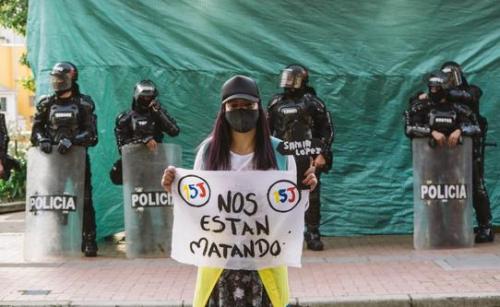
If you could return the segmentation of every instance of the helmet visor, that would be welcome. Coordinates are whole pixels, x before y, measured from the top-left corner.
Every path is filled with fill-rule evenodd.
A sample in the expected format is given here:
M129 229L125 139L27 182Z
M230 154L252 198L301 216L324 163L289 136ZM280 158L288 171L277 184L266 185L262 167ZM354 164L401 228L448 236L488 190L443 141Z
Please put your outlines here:
M303 80L301 75L299 74L295 74L293 70L291 69L284 69L281 77L280 86L282 88L294 88L296 89L301 88Z
M144 106L148 106L155 97L154 95L150 94L142 93L144 94L140 94L137 99L138 103Z
M51 83L52 87L55 92L60 92L70 90L72 86L71 77L67 74L52 74L51 77Z
M459 68L457 67L449 66L444 68L443 67L442 71L447 74L449 79L450 79L450 85L457 87L461 85L462 85L463 81L462 78L462 74Z

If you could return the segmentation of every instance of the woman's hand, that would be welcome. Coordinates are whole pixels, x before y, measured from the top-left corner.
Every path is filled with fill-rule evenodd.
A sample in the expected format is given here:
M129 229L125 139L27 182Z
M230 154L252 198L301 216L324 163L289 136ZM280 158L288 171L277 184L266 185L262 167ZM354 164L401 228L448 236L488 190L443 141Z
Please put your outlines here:
M161 184L163 187L167 192L171 193L171 186L175 178L176 170L174 166L168 166L164 171L161 182Z
M301 182L304 184L310 187L310 191L313 191L316 187L318 183L317 176L316 178L315 171L317 169L313 166L313 162L311 158L311 164L304 174L305 179Z

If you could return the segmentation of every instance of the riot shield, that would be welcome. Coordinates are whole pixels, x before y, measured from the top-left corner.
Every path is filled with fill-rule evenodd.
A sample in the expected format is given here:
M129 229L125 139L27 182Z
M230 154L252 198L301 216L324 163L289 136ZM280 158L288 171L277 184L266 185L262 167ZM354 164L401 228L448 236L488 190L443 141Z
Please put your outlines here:
M472 214L472 141L469 137L465 137L462 143L454 147L442 146L430 146L428 138L416 138L412 140L414 183L414 249L450 248L455 247L472 247L474 240Z
M152 152L145 146L141 144L130 144L122 147L123 185L126 242L127 242L126 254L128 258L149 257L167 257L170 251L173 220L172 199L170 194L165 192L161 184L161 179L164 170L168 165L181 166L182 151L180 146L175 144L159 144L156 151Z
M69 152L63 155L57 153L57 148L53 146L52 154L47 154L34 147L28 150L26 209L24 251L25 261L49 261L60 257L81 256L82 221L83 212L86 153L85 147L73 146Z

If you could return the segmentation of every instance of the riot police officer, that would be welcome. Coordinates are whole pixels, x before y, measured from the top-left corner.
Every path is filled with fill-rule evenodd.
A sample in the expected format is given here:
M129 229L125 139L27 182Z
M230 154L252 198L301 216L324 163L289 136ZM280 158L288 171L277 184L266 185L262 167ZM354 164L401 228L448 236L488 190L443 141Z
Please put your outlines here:
M3 178L5 174L5 158L7 154L8 146L9 139L5 121L5 117L3 113L0 113L0 176L2 179L6 179L4 178Z
M489 197L485 186L484 175L484 154L486 137L488 126L487 119L480 114L480 98L482 95L482 91L478 86L469 84L466 79L460 65L453 61L449 61L442 64L441 71L447 73L451 81L451 86L448 92L448 99L454 102L468 106L473 112L478 120L481 131L482 132L473 138L473 201L478 227L475 228L476 237L475 238L476 243L491 242L494 240L494 233L491 222L492 218Z
M478 123L474 113L466 106L452 102L449 98L448 93L450 86L448 75L439 70L431 74L427 81L428 93L418 95L412 98L409 108L405 113L405 131L407 136L411 138L424 138L413 142L415 185L420 187L414 191L415 200L414 243L416 249L433 247L458 246L471 246L473 238L471 231L471 225L467 218L471 198L464 183L471 179L466 171L470 169L471 152L465 149L470 148L471 140L465 140L467 148L449 149L462 142L462 136L468 136L474 138L480 131ZM454 186L452 194L447 192L449 186ZM461 190L459 197L456 192L460 186ZM434 188L434 193L427 193L426 190L430 191ZM461 167L456 163L467 163ZM426 139L431 147L425 145ZM442 146L446 148L433 148Z
M18 161L8 155L8 148L9 138L5 120L5 115L2 113L0 113L0 179L9 180L12 169L19 169L20 165Z
M450 80L447 75L441 71L437 71L430 74L428 81L428 86L429 92L425 95L418 95L412 98L410 102L409 108L405 113L405 133L409 138L418 137L429 137L432 146L441 146L447 144L452 147L459 143L462 135L467 136L474 136L480 133L479 125L475 114L466 106L449 101L448 90L450 87Z
M136 143L143 144L153 151L157 148L157 143L161 143L164 136L164 132L173 137L177 136L180 130L175 121L161 106L159 100L157 99L158 91L154 83L149 80L142 80L135 85L131 110L120 113L116 119L115 133L118 149L127 144L132 144ZM110 173L111 180L116 184L122 184L121 158L114 165Z
M71 150L72 146L80 146L87 147L96 145L98 141L97 135L96 118L94 112L95 106L91 97L80 92L77 82L78 78L78 71L75 65L69 62L60 62L55 64L51 72L51 82L54 94L42 97L38 102L32 130L31 141L34 146L38 146L44 153L51 154L53 144L60 154L64 154ZM82 238L82 252L88 257L95 257L97 253L96 234L95 213L92 202L92 193L90 163L90 159L87 151L86 158L85 187Z
M314 89L308 85L308 70L301 65L294 64L286 67L282 72L280 86L284 92L272 97L268 104L268 119L271 131L274 136L286 141L298 141L316 139L321 141L321 152L308 157L296 157L298 172L300 175L307 168L311 157L316 168L316 175L318 179L318 187L310 195L309 207L305 216L306 231L305 240L308 248L312 250L323 250L323 244L320 238L319 226L320 220L320 173L329 171L332 161L332 152L331 148L334 137L334 128L330 114L326 108L325 103L317 97Z

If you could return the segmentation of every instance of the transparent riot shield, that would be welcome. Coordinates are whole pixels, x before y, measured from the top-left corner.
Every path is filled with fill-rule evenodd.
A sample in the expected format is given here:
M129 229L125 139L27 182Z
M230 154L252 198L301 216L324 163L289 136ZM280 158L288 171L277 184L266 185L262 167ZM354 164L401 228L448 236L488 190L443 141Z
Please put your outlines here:
M164 170L168 165L181 166L182 151L180 146L175 144L159 144L156 151L152 152L145 146L141 144L132 144L122 147L123 179L123 187L126 241L127 243L126 254L128 258L149 257L167 257L170 251L173 220L172 199L170 194L164 191L161 185L161 179Z
M26 208L24 254L26 261L50 261L62 257L81 256L81 248L82 227L86 155L84 147L73 146L69 152L63 155L57 153L57 149L54 145L52 153L48 154L41 152L37 146L28 150Z
M414 181L414 249L450 248L459 247L472 247L474 240L472 214L472 141L469 137L465 137L462 143L452 148L446 145L431 147L427 138L416 138L412 141Z

